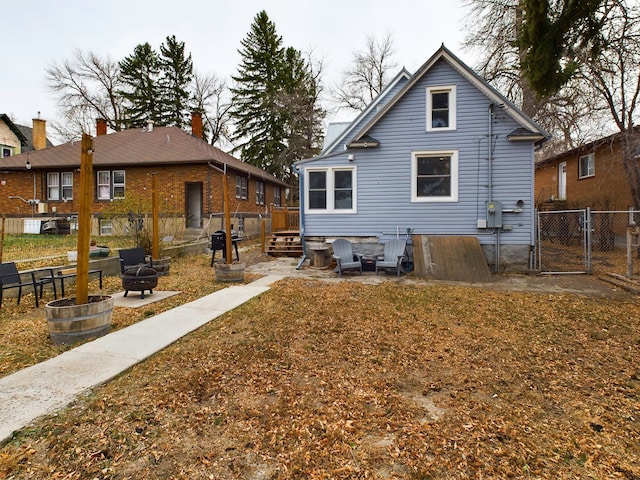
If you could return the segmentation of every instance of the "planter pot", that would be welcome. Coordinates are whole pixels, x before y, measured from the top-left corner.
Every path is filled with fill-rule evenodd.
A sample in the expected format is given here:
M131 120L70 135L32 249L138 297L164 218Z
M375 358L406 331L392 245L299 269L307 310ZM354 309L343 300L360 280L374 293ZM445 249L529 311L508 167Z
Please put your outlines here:
M114 301L114 297L103 295L94 295L88 297L88 303L77 306L75 297L56 300L48 303L45 307L47 321L51 339L54 344L70 344L90 338L102 336L109 332L111 324Z
M153 268L157 271L160 276L165 276L169 274L171 261L171 257L162 257L158 259L153 259Z
M242 263L226 264L220 264L216 263L215 266L216 280L222 282L244 282L244 273L246 264Z

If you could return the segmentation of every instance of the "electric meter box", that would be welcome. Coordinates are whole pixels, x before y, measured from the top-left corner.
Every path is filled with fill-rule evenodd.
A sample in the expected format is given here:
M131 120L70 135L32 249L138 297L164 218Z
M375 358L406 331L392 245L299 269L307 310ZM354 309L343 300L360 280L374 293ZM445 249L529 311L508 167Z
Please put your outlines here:
M502 206L501 202L496 201L486 202L487 210L487 228L502 228Z

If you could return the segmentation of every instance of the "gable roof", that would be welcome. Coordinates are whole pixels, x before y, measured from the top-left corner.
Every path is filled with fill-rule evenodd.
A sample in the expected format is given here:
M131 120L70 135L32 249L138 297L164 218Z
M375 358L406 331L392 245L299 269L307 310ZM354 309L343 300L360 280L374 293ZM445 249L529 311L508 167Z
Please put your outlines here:
M24 133L20 129L17 125L15 125L8 115L4 114L0 114L0 120L2 120L16 136L22 145L24 146L28 144L28 140Z
M438 61L443 60L447 62L473 85L495 103L504 105L506 113L524 128L512 132L512 139L537 140L535 144L540 144L549 139L549 134L533 120L521 111L511 102L457 57L442 44L433 56L422 65L403 87L390 101L386 103L374 117L353 136L352 142L360 142L390 109L417 83L425 76Z
M22 153L28 152L36 150L33 145L33 128L28 126L20 125L15 125L22 133L26 139L26 143L22 149ZM46 137L46 148L52 147L55 145Z
M385 100L389 93L400 81L410 79L411 75L406 68L402 68L398 74L388 83L380 93L353 121L348 124L351 126L348 126L342 130L341 134L334 137L330 144L323 149L321 156L323 156L330 153L346 139L354 130L359 123Z
M175 166L198 163L212 163L220 167L226 166L234 170L284 186L288 185L264 170L242 161L176 127L156 127L149 131L142 129L131 129L106 135L100 135L93 138L94 149L93 158L93 167L132 167L170 165ZM0 169L24 169L27 159L33 169L54 169L75 168L79 166L81 155L81 142L74 141L65 144L0 159Z
M569 157L580 156L590 153L604 146L610 146L621 140L622 136L628 134L626 133L617 132L607 136L602 137L587 143L582 144L578 146L536 161L535 167L538 168L563 160ZM633 126L634 134L640 144L640 127Z

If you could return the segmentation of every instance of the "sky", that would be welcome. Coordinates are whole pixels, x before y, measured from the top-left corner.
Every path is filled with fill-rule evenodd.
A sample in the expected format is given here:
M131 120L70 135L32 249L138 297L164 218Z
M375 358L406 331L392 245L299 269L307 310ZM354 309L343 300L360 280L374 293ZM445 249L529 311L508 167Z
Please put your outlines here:
M97 53L100 57L120 60L133 53L135 46L148 42L157 51L168 35L175 35L177 40L185 42L185 51L191 53L195 69L203 73L212 73L227 79L238 71L240 42L246 36L257 13L265 10L285 44L304 52L312 51L314 57L324 59L323 83L326 89L339 82L342 72L348 68L355 52L364 50L368 37L383 38L387 33L391 34L397 71L404 66L411 72L416 71L443 43L466 63L473 64L462 51L464 12L458 0L274 0L270 1L244 0L189 0L181 2L165 0L132 1L24 0L19 2L8 2L3 6L4 24L3 72L0 76L0 113L7 113L16 124L31 126L34 116L53 122L58 116L56 100L46 87L46 69L55 63L61 63L71 58L74 50ZM327 121L348 120L355 114L344 113L328 117Z

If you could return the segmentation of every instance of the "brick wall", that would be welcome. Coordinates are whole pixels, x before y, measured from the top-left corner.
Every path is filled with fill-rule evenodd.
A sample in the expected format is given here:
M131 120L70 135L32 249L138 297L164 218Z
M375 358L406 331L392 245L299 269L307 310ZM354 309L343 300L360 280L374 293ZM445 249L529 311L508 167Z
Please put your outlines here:
M146 167L125 167L125 196L133 194L141 198L147 198L151 203L152 174L158 175L160 213L184 213L186 209L185 191L187 183L202 183L203 218L212 213L223 212L223 199L222 174L206 165L192 164L193 165ZM80 173L73 169L73 199L68 201L48 201L46 191L46 171L25 171L0 172L0 214L11 215L32 215L33 207L18 199L10 199L9 196L19 196L27 200L36 198L46 203L49 213L76 213L80 209L78 205ZM228 180L231 212L254 212L264 215L268 214L268 205L274 201L274 185L266 181L265 205L256 205L256 177L248 177L248 192L246 200L235 199L235 172L229 172ZM114 210L114 204L119 201L98 201L94 190L91 210L93 214ZM121 170L121 167L112 168L94 167L94 186L97 170ZM284 188L281 194L284 201Z

